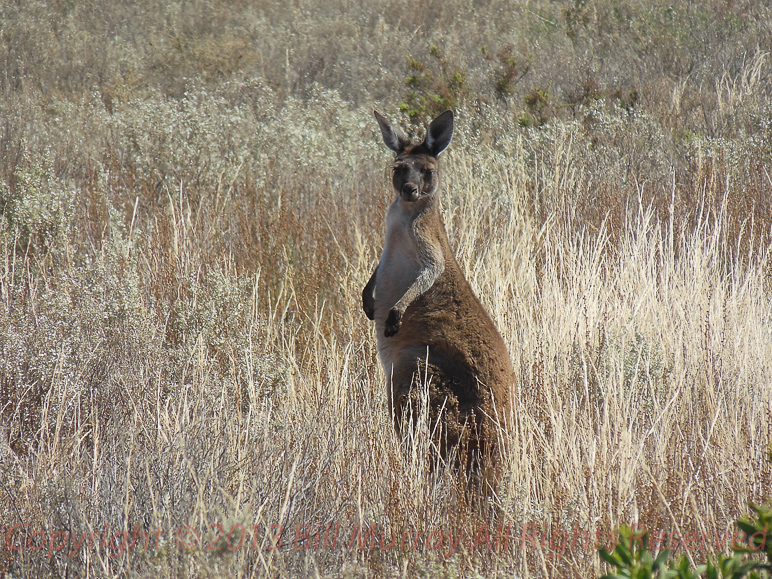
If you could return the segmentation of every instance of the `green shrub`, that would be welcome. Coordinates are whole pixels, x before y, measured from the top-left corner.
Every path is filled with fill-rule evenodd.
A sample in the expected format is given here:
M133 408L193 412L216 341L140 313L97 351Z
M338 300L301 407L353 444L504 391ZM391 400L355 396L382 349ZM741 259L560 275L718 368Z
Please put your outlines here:
M499 61L499 67L494 76L497 95L502 98L508 98L514 95L517 83L523 78L530 68L530 63L523 65L514 54L514 47L511 43L507 43L499 49L496 55L497 60Z
M631 528L624 525L619 532L619 539L613 551L599 549L599 556L617 571L602 576L601 579L652 579L656 578L669 579L696 579L703 576L709 579L739 579L746 577L757 579L772 577L772 541L768 541L767 537L772 518L772 502L762 506L750 505L756 516L741 519L735 522L747 541L747 546L734 542L731 547L735 554L730 556L722 555L715 561L710 561L692 568L688 557L684 554L677 560L668 561L672 552L664 548L655 556L650 548L648 532L640 537L636 537ZM767 562L747 558L748 553L764 552L767 557Z
M466 76L462 69L454 65L445 59L437 46L433 45L430 50L431 60L425 63L408 56L409 75L405 81L408 91L398 108L406 114L410 122L415 125L423 125L429 120L445 110L458 107L468 95Z

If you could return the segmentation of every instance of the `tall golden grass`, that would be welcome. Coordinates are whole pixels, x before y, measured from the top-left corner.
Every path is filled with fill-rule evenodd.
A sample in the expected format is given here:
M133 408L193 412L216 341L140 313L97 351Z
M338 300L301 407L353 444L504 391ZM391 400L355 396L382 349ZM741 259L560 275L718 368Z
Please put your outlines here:
M411 25L427 56L441 31L470 30L500 13L495 3L454 17L450 7L421 8L390 3L380 17L365 5L362 20L329 7L321 25L297 6L218 5L210 10L193 1L190 6L142 4L147 10L121 20L122 6L98 16L64 5L4 6L3 53L0 207L0 551L0 572L12 576L590 577L603 572L594 543L608 543L620 524L640 523L671 538L698 559L728 547L733 520L772 493L772 471L766 457L772 432L772 335L769 83L768 35L748 14L763 15L765 7L747 5L724 15L722 38L705 40L728 68L706 63L701 85L679 68L694 48L662 13L649 22L632 2L630 21L684 41L653 55L673 68L658 72L638 51L635 32L600 18L613 4L598 1L585 19L584 4L536 3L499 19L485 42L516 33L547 43L533 58L533 88L554 73L553 95L570 84L559 58L617 37L624 43L615 64L635 62L642 102L631 108L612 95L613 74L598 76L606 94L562 107L541 127L522 128L523 102L498 100L481 52L472 54L472 35L448 36L441 50L468 71L469 96L458 107L457 133L444 161L443 212L462 268L509 346L519 383L507 436L504 482L486 503L469 502L454 472L427 464L430 423L399 441L389 418L373 329L361 311L360 292L381 252L384 213L391 200L384 152L370 112L374 104L399 104ZM314 45L357 55L348 69L331 49L300 55L292 18ZM370 32L373 51L323 27L333 21L346 32ZM98 52L104 26L119 31L111 51ZM140 39L163 33L154 48L126 41L133 29ZM703 30L703 14L690 7L687 30ZM392 68L375 77L378 51ZM258 45L252 35L272 30L278 35ZM736 51L751 38L759 41L742 58ZM38 33L36 42L20 32L25 21Z

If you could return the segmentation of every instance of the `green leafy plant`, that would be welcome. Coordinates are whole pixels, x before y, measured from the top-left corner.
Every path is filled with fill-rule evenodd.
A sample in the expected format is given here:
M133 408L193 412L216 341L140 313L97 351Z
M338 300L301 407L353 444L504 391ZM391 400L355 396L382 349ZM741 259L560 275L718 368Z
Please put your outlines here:
M670 575L663 574L664 567L670 552L664 549L655 557L649 547L649 541L648 532L638 539L634 537L632 529L628 526L622 526L619 531L619 539L612 552L605 549L600 549L599 554L602 559L617 569L617 573L607 574L600 579L617 579L622 578L645 579L656 577L666 577ZM640 541L640 547L636 548L635 543Z
M632 537L631 529L625 526L620 529L618 542L613 551L602 549L598 552L601 558L615 568L615 572L603 575L600 579L697 579L703 577L710 579L739 579L747 577L751 579L759 579L772 577L772 564L755 560L749 560L741 555L721 556L716 563L711 561L692 568L688 556L682 555L678 560L668 561L672 551L663 549L655 556L649 547L649 538L647 533L640 537ZM748 549L732 547L734 551L742 552ZM761 549L761 544L757 543L756 547ZM749 547L753 549L752 539ZM636 542L640 542L640 546L636 547Z
M514 53L514 46L508 42L498 50L496 57L500 65L495 77L495 86L498 96L502 98L509 98L514 94L517 83L523 78L530 68L530 63L522 65Z
M575 0L573 6L569 6L563 9L563 16L566 26L566 34L574 43L580 30L586 28L590 22L590 12L587 6L587 0Z
M524 98L524 102L529 112L523 114L519 119L519 124L524 127L533 126L541 126L550 120L555 114L555 108L552 96L548 87L540 87L531 88Z
M767 557L767 563L760 563L753 561L748 563L756 563L751 568L765 571L766 576L772 576L772 540L767 540L767 535L772 525L772 503L768 503L760 506L752 503L749 505L755 516L748 518L742 518L736 522L738 528L746 534L748 538L748 546L745 548L738 547L733 549L739 553L752 552L764 552ZM770 458L772 461L772 453L770 453Z
M671 551L664 548L655 556L650 548L648 532L637 537L629 526L622 526L619 531L619 539L613 551L600 549L599 554L602 559L615 568L615 572L604 575L600 579L620 579L624 578L637 579L696 579L703 577L710 579L739 579L747 577L751 579L769 579L772 575L772 541L767 541L767 535L772 522L772 504L769 503L761 506L749 505L755 516L738 520L736 524L747 540L747 546L734 542L731 547L735 554L730 556L720 556L717 561L710 561L692 568L688 557L683 555L676 561L668 561ZM766 562L748 558L748 554L762 552L768 557Z
M408 91L398 108L406 114L410 122L415 125L422 125L438 114L450 108L456 108L468 95L466 76L463 71L446 60L437 46L433 45L430 49L431 60L423 62L408 56L408 64L409 74L405 81Z

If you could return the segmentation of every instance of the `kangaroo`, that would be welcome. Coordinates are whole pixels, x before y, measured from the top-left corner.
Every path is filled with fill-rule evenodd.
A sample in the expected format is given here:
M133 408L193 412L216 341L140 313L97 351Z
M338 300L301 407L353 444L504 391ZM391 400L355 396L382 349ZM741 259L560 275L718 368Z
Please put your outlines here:
M385 244L380 260L362 293L363 309L368 318L375 321L379 356L386 375L388 402L398 435L409 416L416 416L418 399L415 387L420 381L420 376L429 377L429 408L432 427L439 421L438 450L445 459L455 447L459 464L473 475L481 475L489 488L495 486L500 476L496 423L504 424L515 382L513 367L504 341L463 274L450 245L440 210L440 167L438 156L450 143L453 131L453 112L449 109L430 122L424 142L414 143L374 110L385 143L395 154L392 183L397 196L387 212Z

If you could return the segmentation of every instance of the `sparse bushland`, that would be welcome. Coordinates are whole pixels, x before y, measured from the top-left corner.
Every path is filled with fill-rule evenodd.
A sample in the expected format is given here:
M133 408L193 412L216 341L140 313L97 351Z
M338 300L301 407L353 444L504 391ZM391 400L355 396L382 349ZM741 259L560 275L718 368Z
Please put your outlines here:
M424 3L187 2L6 2L0 6L0 481L0 571L15 576L500 576L587 577L604 572L589 535L637 522L653 530L720 534L770 494L772 475L765 454L772 432L772 293L770 278L772 129L770 8L761 2L671 4L639 2ZM396 111L409 95L409 60L431 67L435 45L447 71L464 76L457 106L459 136L444 162L444 210L448 232L466 276L503 333L520 381L500 493L486 508L468 506L449 473L426 465L429 424L408 441L397 440L387 411L373 335L359 306L359 293L379 254L390 186L371 108ZM532 97L548 96L538 121L521 127ZM149 548L122 546L123 534L149 532ZM199 548L188 549L175 533L189 526L199 534ZM560 548L560 534L580 533L578 542ZM285 529L279 549L267 550L279 527ZM333 549L329 531L340 529Z

